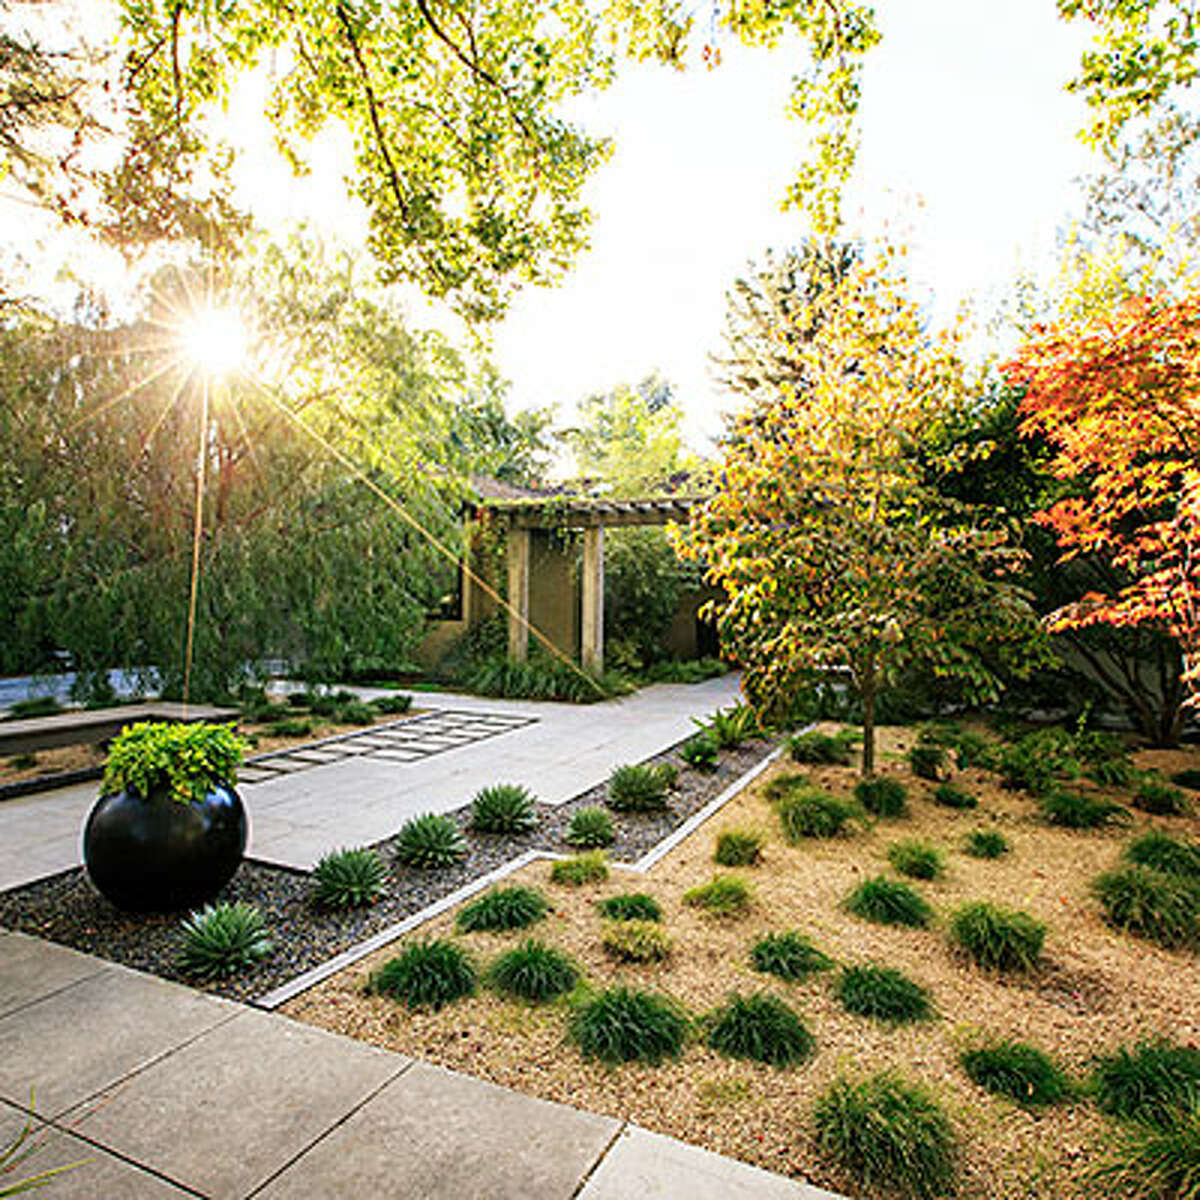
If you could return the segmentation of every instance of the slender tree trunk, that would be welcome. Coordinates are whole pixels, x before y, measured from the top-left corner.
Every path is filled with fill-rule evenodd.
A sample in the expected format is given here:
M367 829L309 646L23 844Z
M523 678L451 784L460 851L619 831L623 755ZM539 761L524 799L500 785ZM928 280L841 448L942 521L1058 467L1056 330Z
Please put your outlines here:
M875 704L877 688L876 666L873 652L868 652L864 659L860 680L860 688L863 704L863 743L861 773L864 778L873 775L875 762Z

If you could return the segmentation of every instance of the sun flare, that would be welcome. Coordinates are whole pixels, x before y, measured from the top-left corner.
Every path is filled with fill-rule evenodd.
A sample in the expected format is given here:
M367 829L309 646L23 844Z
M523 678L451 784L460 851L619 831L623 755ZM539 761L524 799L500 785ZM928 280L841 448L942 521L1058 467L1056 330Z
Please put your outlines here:
M183 324L181 332L182 349L186 357L194 367L214 376L223 376L235 372L245 364L248 352L248 340L244 321L233 309L206 306L188 318Z

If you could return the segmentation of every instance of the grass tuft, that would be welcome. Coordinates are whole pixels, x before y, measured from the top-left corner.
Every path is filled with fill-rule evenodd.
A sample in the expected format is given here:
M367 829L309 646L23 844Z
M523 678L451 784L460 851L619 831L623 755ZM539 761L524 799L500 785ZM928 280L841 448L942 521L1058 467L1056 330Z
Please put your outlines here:
M1140 1042L1133 1050L1122 1047L1112 1054L1095 1058L1091 1086L1097 1106L1109 1115L1160 1127L1170 1122L1175 1112L1200 1096L1200 1049L1174 1044L1163 1039Z
M908 751L908 762L912 773L918 777L929 780L938 780L946 769L947 761L946 749L941 745L929 743L918 743Z
M858 810L847 802L819 789L811 787L786 793L777 804L778 815L786 838L793 844L807 838L824 838L837 836L858 814Z
M1200 768L1187 768L1173 774L1170 778L1172 783L1189 790L1200 791Z
M1194 1096L1188 1105L1173 1112L1170 1122L1160 1126L1137 1124L1117 1131L1106 1158L1088 1173L1087 1181L1095 1190L1092 1194L1126 1197L1130 1200L1200 1200L1200 1096Z
M565 839L568 844L580 849L593 849L608 846L614 841L615 835L611 817L606 810L597 806L586 806L573 813Z
M819 1148L872 1192L880 1190L914 1200L933 1200L954 1190L957 1172L957 1144L951 1124L931 1095L922 1088L902 1082L893 1075L883 1073L854 1084L839 1078L820 1098L812 1116Z
M645 920L610 921L604 932L602 942L605 952L619 961L630 963L647 963L665 961L673 950L673 941L657 922Z
M919 894L906 884L880 876L862 881L850 894L844 902L845 909L852 914L877 923L915 927L925 927L934 913L932 908Z
M964 1052L959 1058L964 1070L972 1081L989 1092L1006 1097L1021 1105L1032 1107L1057 1103L1069 1097L1073 1091L1070 1080L1044 1052L1025 1044L1009 1040L1001 1040L986 1046Z
M888 862L897 872L911 878L930 880L938 878L944 871L944 860L940 851L930 843L915 839L904 839L889 846L887 852Z
M449 816L427 813L411 819L397 833L395 854L398 861L407 866L425 869L441 869L453 866L467 854L467 844L456 824Z
M1134 807L1153 815L1173 816L1186 815L1190 812L1191 806L1184 792L1159 778L1144 778L1138 785L1134 793L1133 802Z
M905 787L898 781L886 776L875 776L861 780L855 785L854 794L856 801L867 811L877 816L891 818L907 815L907 793Z
M653 897L644 893L623 893L598 901L597 906L605 918L623 921L659 921L662 917L661 907Z
M314 894L313 900L317 907L333 910L361 907L372 903L384 892L388 869L378 854L367 848L341 849L326 854L318 862L313 871Z
M498 932L525 928L544 917L550 906L545 897L537 889L521 886L492 888L482 896L462 908L457 915L455 925L460 932L491 931Z
M950 938L965 951L978 966L995 970L1027 970L1033 966L1041 951L1046 932L1046 925L1024 912L999 906L986 901L978 901L962 905L951 915L949 930Z
M837 984L837 995L844 1008L854 1014L893 1024L911 1023L933 1016L933 1008L928 992L897 969L872 965L843 968Z
M788 739L787 746L792 760L798 763L814 765L849 765L852 759L853 747L859 735L852 730L844 730L835 735L811 731L796 734Z
M1113 927L1147 939L1170 949L1191 946L1200 942L1200 887L1193 881L1142 866L1133 865L1114 868L1100 875L1093 881L1092 890L1104 909L1106 921Z
M971 832L967 837L964 844L964 851L971 856L983 859L996 859L1009 852L1011 848L1007 840L999 832L991 830L977 830Z
M717 875L707 884L698 886L687 891L682 898L685 905L702 908L710 916L722 918L735 918L743 915L751 908L752 894L748 885L738 877Z
M742 830L729 830L721 833L718 837L714 853L714 861L719 865L731 867L753 865L761 861L763 844L761 836L756 833Z
M977 798L963 788L950 783L943 783L934 790L932 798L935 803L943 807L960 810L977 808L978 802Z
M560 951L533 939L527 939L518 946L500 956L488 971L489 982L498 990L516 998L538 1003L554 999L573 990L580 979L579 971L569 958Z
M816 974L832 969L834 962L814 945L808 937L792 930L775 934L768 934L755 943L750 952L751 964L755 970L773 975L787 981L805 981Z
M1184 880L1191 880L1200 885L1200 846L1156 831L1147 833L1131 841L1124 850L1123 857L1132 864L1144 866Z
M691 1023L682 1007L669 998L616 986L606 990L581 1005L570 1022L569 1032L584 1056L612 1063L636 1061L657 1064L667 1057L678 1057L683 1048Z
M709 1046L728 1056L760 1062L779 1068L795 1065L810 1057L815 1048L815 1039L797 1014L783 1001L763 992L744 998L736 994L706 1019L706 1041Z
M1087 829L1098 828L1129 819L1128 810L1118 803L1101 800L1088 795L1060 790L1054 790L1040 801L1041 812L1047 823L1064 828L1077 829Z
M404 1004L411 1010L426 1007L436 1010L457 999L474 994L478 976L473 961L461 947L444 939L418 941L411 944L400 954L392 958L370 977L367 987L368 991L385 995Z
M554 863L550 876L551 882L571 886L580 886L590 883L603 881L608 878L609 870L606 857L601 851L590 851Z

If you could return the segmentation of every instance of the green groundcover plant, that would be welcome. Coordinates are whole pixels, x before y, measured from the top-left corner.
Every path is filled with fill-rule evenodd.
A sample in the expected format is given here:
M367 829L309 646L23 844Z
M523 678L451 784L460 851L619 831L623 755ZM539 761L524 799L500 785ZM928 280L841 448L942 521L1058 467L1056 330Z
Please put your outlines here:
M246 742L237 735L233 724L138 722L124 729L111 743L101 786L101 795L110 795L124 790L147 798L164 787L172 799L184 803L201 800L214 786L233 784L246 748Z

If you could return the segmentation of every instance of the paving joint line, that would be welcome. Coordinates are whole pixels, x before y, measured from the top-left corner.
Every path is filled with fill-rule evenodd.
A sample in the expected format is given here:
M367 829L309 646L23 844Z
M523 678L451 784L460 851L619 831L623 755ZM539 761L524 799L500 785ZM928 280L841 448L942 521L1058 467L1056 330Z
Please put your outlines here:
M601 1165L607 1158L630 1124L629 1119L621 1119L616 1130L595 1160L579 1181L571 1196L571 1200L577 1200L589 1182L599 1169Z

